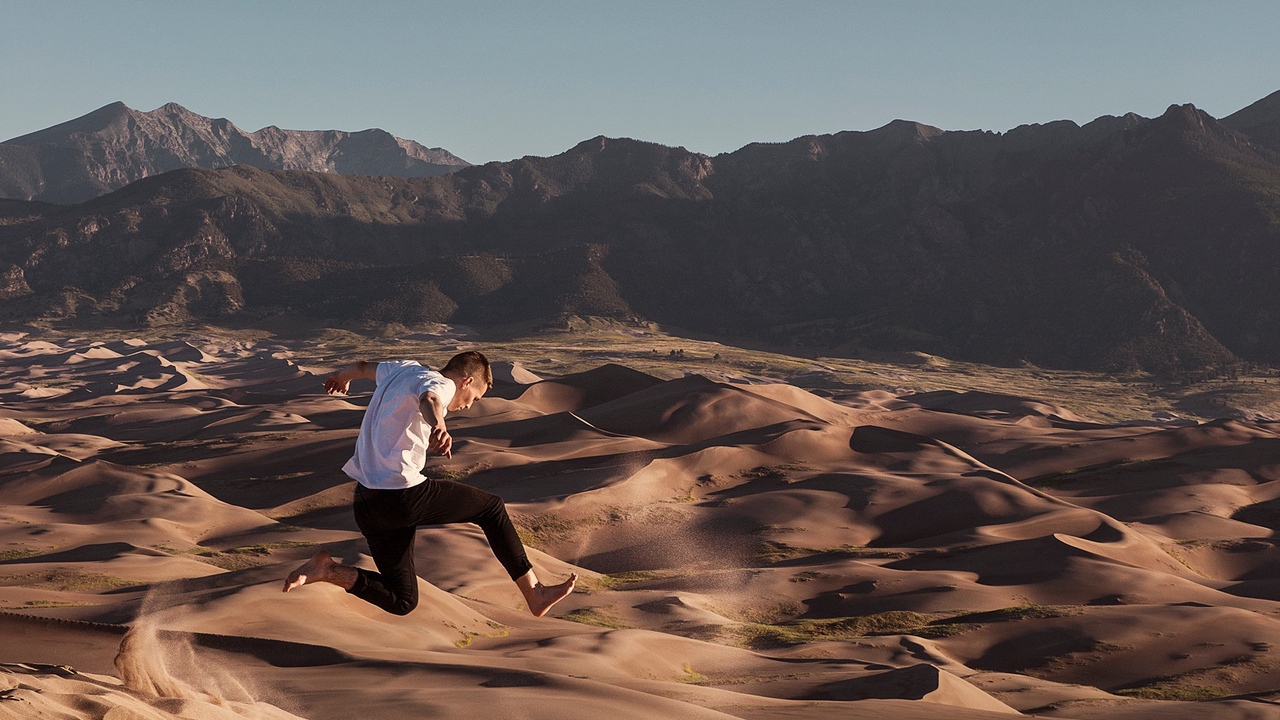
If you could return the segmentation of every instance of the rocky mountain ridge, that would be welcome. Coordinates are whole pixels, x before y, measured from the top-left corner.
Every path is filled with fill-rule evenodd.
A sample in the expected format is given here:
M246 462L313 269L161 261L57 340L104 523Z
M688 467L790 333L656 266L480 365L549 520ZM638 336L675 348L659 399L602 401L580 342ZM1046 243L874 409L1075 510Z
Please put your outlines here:
M1024 126L1005 133L947 131L901 120L872 131L803 137L780 144L755 144L715 157L631 139L592 138L557 156L486 164L431 178L367 177L259 169L185 170L148 178L76 207L0 202L0 315L13 320L97 318L113 322L155 324L189 320L250 322L289 312L338 321L453 322L484 326L579 315L645 319L710 334L754 338L830 352L901 348L989 363L1157 372L1214 371L1241 361L1280 363L1280 154L1249 128L1267 127L1267 112L1240 112L1238 130L1190 105L1175 105L1157 119L1131 115Z
M248 134L224 118L206 118L172 102L149 112L136 111L117 101L73 120L0 143L0 197L61 203L82 202L146 177L186 167L219 168L242 164L265 169L408 177L427 177L446 174L469 164L441 148L428 148L375 128L358 132L283 130L273 125Z

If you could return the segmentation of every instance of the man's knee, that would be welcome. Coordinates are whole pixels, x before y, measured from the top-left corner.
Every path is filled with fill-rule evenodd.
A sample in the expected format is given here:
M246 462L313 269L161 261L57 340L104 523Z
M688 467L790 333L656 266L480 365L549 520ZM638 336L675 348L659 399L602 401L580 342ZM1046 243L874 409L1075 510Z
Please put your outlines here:
M415 609L419 603L419 595L416 576L412 576L399 583L393 583L391 587L392 591L391 598L387 604L383 606L390 613L401 616L407 615Z
M462 521L475 523L487 532L499 529L511 522L504 502L501 497L488 493L484 493L483 497L478 497L474 499L468 516Z
M506 515L505 503L499 496L490 494L486 500L484 508L486 513L493 515Z
M410 596L398 596L391 604L384 608L391 613L400 616L406 615L413 611L418 605L418 598L416 593Z

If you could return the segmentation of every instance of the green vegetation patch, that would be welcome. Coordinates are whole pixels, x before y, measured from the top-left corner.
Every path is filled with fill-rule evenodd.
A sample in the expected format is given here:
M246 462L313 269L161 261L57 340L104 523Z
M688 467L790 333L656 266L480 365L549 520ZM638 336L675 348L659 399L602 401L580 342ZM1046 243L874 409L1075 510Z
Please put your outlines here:
M592 606L577 609L563 616L562 619L589 625L613 629L624 629L633 627L615 614L604 608Z
M786 479L790 477L792 473L803 471L807 469L803 464L792 463L767 466L758 466L754 468L737 473L735 476L743 479Z
M674 496L669 500L663 502L680 503L696 503L699 499L695 493L696 486L691 486L686 494Z
M778 563L797 558L828 554L857 555L866 556L869 552L879 554L879 551L869 551L865 546L849 545L844 545L836 547L816 548L797 546L774 540L765 540L758 545L754 554L756 559L764 563ZM777 528L763 528L762 531L775 532Z
M453 643L460 649L470 646L475 638L495 638L506 637L509 633L509 628L503 624L493 621L487 621L488 625L492 628L494 632L484 633L462 630L451 624L448 625L461 633L463 637Z
M269 555L273 550L282 549L288 549L315 546L316 542L300 541L277 541L236 547L223 550L219 550L202 546L196 546L187 551L190 554L205 557L226 554L246 554Z
M1171 558L1190 571L1201 577L1207 578L1210 577L1197 568L1192 565L1179 554L1171 548L1164 548L1164 550Z
M603 575L599 579L589 580L584 579L583 583L590 589L610 590L622 588L623 586L650 581L667 579L680 576L674 571L625 571Z
M709 678L706 676L694 670L689 662L685 662L683 668L683 674L677 677L677 681L682 683L700 685L709 684Z
M708 628L712 640L725 641L735 646L758 650L793 646L816 642L840 641L875 636L907 634L933 638L945 637L959 633L972 626L939 619L935 616L911 611L891 611L864 616L823 619L799 619L777 624L745 623Z
M821 551L815 548L808 548L789 545L789 544L771 540L767 540L760 543L754 554L756 559L765 563L777 563L800 557L806 557L820 554Z
M306 529L304 526L294 525L282 522L278 522L277 524L266 529L269 532L291 533L300 532Z
M274 550L314 546L317 543L304 541L279 541L275 542L260 543L221 550L200 546L193 547L185 552L197 557L203 561L226 570L239 570L266 564L270 562L270 556Z
M0 586L15 586L54 590L64 592L88 592L134 586L144 584L133 580L96 573L86 573L73 570L57 569L53 570L15 575L0 576Z
M539 548L570 540L579 524L561 518L548 512L534 515L520 515L512 517L513 523L522 542L526 545Z
M229 554L251 554L268 555L271 551L279 549L288 549L315 546L316 542L300 541L280 541L276 542L260 543L252 545L233 548L223 551Z
M45 377L47 378L32 379L26 380L26 384L35 388L52 388L57 389L70 388L74 389L84 385L84 380L72 378L67 378Z
M888 635L927 632L936 616L910 611L890 611L865 616L831 619L790 621L789 625L800 631L827 638Z
M1115 694L1127 697L1150 700L1183 701L1202 701L1219 699L1231 695L1230 691L1223 687L1211 685L1181 684L1175 681L1161 680L1147 685L1131 688L1116 690Z
M1047 606L1034 603L1028 603L1022 605L988 611L957 616L950 618L948 622L971 624L980 624L1020 620L1030 618L1039 619L1065 617L1082 614L1085 610L1080 606L1067 605L1057 606Z
M0 561L10 561L28 558L39 554L39 551L30 549L15 549L11 550L0 551Z

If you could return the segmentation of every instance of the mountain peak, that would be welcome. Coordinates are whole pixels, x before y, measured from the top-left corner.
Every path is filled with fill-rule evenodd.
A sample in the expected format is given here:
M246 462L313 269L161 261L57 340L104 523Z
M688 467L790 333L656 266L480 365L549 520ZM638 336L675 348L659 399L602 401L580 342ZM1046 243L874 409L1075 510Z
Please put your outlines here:
M593 138L580 142L568 151L568 153L584 153L597 154L625 149L646 148L659 148L670 149L669 147L656 143L628 138L611 138L603 135L599 135Z
M241 164L267 169L280 169L360 175L427 177L447 174L469 164L441 148L429 149L376 128L353 133L333 130L307 131L282 130L273 126L248 134L224 118L211 119L171 101L149 112L136 111L117 101L76 119L6 142L27 147L23 162L0 165L0 187L10 198L62 203L82 202L146 177L183 168L219 168Z
M1166 111L1158 118L1156 122L1172 124L1190 129L1205 130L1216 127L1220 129L1218 121L1191 103L1170 105Z
M156 114L160 113L182 115L197 115L183 106L175 102L169 102L148 114Z
M1162 117L1168 116L1173 117L1177 117L1181 116L1188 117L1194 116L1198 111L1194 104L1189 103L1183 104L1174 103L1170 105L1162 115Z
M100 125L104 127L116 121L137 113L120 100L106 105L70 122L89 126Z
M136 112L120 101L116 101L103 106L77 118L40 130L4 141L5 144L24 145L35 145L44 143L53 137L63 137L78 133L91 133L100 132Z
M921 141L925 141L945 133L942 129L910 120L895 119L885 125L869 132L899 135L905 135Z

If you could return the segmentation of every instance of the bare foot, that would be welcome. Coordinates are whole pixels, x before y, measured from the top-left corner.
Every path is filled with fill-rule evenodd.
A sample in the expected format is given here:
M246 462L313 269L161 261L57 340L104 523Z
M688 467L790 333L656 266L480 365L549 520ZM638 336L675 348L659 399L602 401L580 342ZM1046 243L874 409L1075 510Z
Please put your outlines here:
M287 593L291 590L306 584L318 582L328 582L333 584L344 585L345 573L340 572L344 568L333 560L327 551L321 550L313 555L311 559L293 571L284 582L283 591Z
M527 589L521 588L530 611L535 617L542 617L554 605L567 596L573 591L578 576L574 573L570 575L569 579L562 583L556 585L548 586L538 583Z

